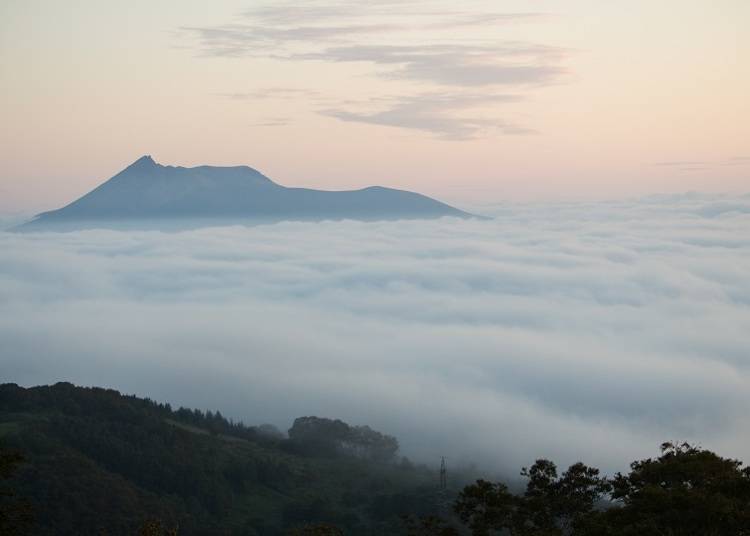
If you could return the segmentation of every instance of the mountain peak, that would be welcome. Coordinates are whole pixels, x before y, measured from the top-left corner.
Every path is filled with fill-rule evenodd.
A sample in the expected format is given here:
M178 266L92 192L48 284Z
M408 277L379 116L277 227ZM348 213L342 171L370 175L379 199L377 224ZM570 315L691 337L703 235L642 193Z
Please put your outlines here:
M160 165L156 163L150 155L144 155L131 164L128 168L139 167L146 167L156 166Z
M471 215L420 194L380 187L343 191L327 191L304 188L287 188L274 182L257 171L247 166L218 167L212 166L183 167L165 166L155 162L150 155L144 155L125 169L90 192L60 209L44 213L21 227L25 230L42 229L113 228L143 225L161 229L210 224L268 223L288 220L311 221L352 219L361 221L436 218L444 216L467 217Z

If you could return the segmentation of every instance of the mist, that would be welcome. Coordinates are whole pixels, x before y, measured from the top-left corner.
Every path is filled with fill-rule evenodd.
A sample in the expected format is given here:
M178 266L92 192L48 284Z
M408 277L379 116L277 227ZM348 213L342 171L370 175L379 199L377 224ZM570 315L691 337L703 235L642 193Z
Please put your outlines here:
M0 380L27 386L61 381L109 387L180 405L216 410L252 425L268 421L286 430L296 416L317 415L369 426L398 437L404 454L432 464L441 457L510 473L543 455L564 464L581 459L610 471L622 469L628 461L653 454L664 439L690 440L740 459L750 456L750 197L692 194L598 203L515 204L475 207L492 221L445 218L433 221L285 223L252 227L217 227L181 232L91 230L66 233L0 233Z

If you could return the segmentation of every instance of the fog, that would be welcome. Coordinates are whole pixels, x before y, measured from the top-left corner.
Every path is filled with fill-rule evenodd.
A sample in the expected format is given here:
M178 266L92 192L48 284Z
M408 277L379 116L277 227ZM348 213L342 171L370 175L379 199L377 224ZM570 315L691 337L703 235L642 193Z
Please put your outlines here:
M404 454L433 464L443 454L456 464L471 460L489 469L513 472L542 455L565 464L581 459L610 471L623 468L632 459L655 454L661 440L690 440L750 462L750 197L688 194L617 202L478 206L474 211L494 216L491 221L445 219L431 221L286 223L253 227L219 227L177 233L98 231L63 233L0 233L0 379L28 386L61 381L110 387L178 405L220 410L224 415L250 423L271 422L286 430L297 415L319 415L367 425L399 437Z

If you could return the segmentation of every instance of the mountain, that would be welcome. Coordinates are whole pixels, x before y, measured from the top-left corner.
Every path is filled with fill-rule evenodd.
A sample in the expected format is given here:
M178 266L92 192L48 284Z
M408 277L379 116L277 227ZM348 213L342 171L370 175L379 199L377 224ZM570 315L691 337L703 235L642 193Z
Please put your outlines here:
M66 382L50 386L25 388L12 384L0 384L0 534L8 484L18 500L28 504L33 525L18 534L51 535L110 534L158 534L137 531L149 519L158 519L168 528L179 526L179 535L283 535L295 528L312 522L338 525L349 535L406 534L400 515L439 513L438 472L395 455L396 440L364 426L350 426L341 421L311 417L297 419L286 437L271 425L249 426L228 420L219 413L177 408L107 389L77 387ZM10 479L2 461L10 461L15 452L24 457ZM373 442L385 445L385 456L366 456ZM451 497L460 485L453 473ZM338 445L359 447L346 450L329 447Z
M308 221L351 219L364 221L406 219L423 219L450 216L466 218L472 215L420 194L376 186L350 191L326 191L303 188L289 188L278 184L254 169L246 166L226 167L200 166L190 168L160 165L149 156L144 156L110 179L82 197L62 208L40 214L34 219L20 226L16 230L67 230L98 227L177 228L223 224L276 222L285 220Z

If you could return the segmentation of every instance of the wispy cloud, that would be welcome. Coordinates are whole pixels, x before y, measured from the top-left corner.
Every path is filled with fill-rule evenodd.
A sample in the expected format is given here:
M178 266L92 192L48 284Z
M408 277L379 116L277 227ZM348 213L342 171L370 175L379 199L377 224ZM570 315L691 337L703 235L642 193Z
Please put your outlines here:
M544 84L556 81L565 71L557 64L565 53L560 49L550 47L517 43L502 43L486 46L450 44L406 46L402 45L360 45L327 48L321 52L291 55L290 59L318 60L338 62L370 62L374 64L394 66L394 70L377 73L382 77L407 79L432 82L437 84L463 87L497 85L517 85Z
M439 2L421 1L377 1L364 3L347 0L319 0L301 5L285 2L264 4L242 13L234 22L216 26L192 26L181 29L193 39L202 55L210 57L261 58L287 62L323 62L331 64L370 64L372 77L402 83L394 86L400 93L385 110L369 111L354 110L344 103L327 105L320 113L343 121L368 123L420 130L445 139L466 139L482 135L528 133L532 130L507 119L457 113L471 106L498 102L497 91L518 93L560 82L568 73L563 63L571 51L559 47L504 38L501 29L504 25L536 21L548 16L541 13L506 13L468 8L462 10ZM235 99L277 97L313 99L312 94L254 90L222 94ZM349 95L351 101L372 99L373 95Z
M389 12L383 9L400 3L394 2L382 2L372 1L365 4L351 1L339 1L313 0L304 3L279 1L249 9L242 13L242 17L262 22L267 25L282 26L289 26L298 25L301 21L306 24L315 24L326 23L332 20L357 20ZM399 4L403 6L410 4L409 0L405 0Z
M336 42L340 38L346 36L360 36L365 33L376 33L386 31L393 28L387 25L304 26L285 28L276 28L259 25L239 24L227 24L214 27L182 27L183 31L191 34L198 38L202 52L209 56L232 57L254 56L258 57L275 56L284 57L281 47L297 44L324 43Z
M750 165L750 156L736 156L738 157L733 157L726 160L722 165L731 166L741 166Z
M269 127L276 127L289 125L291 122L289 118L277 117L279 118L269 118L252 124L252 126Z
M664 161L662 162L658 162L654 163L655 166L666 167L674 167L696 165L704 165L709 162L703 161Z
M401 23L405 27L412 27L416 24L427 27L452 28L462 26L497 24L504 24L529 21L549 16L542 13L508 13L465 11L455 10L455 3L451 9L442 8L434 2L413 0L385 1L371 0L367 2L352 0L347 1L311 0L302 5L297 2L289 2L279 1L247 10L241 14L245 18L276 26L292 26L299 25L301 21L305 24L327 24L334 20L359 21L376 17L393 17L402 20L407 16L412 24Z
M375 112L365 112L339 108L320 110L321 114L342 120L426 131L448 140L462 140L471 139L489 131L500 131L505 134L528 134L534 132L501 119L492 119L485 115L466 113L478 107L518 101L522 97L515 95L463 95L441 94L423 94L418 96L385 100L386 108Z
M671 168L680 171L702 171L709 170L724 166L750 166L750 157L733 157L716 160L683 160L655 162L653 166Z
M449 20L433 23L430 27L436 28L451 29L474 26L494 26L513 23L524 22L532 22L541 19L548 18L548 14L536 13L483 13L469 14L458 12L453 14Z
M216 95L235 100L274 99L284 99L282 100L296 99L302 97L312 99L316 99L322 96L320 92L308 89L283 87L268 87L266 88L260 88L245 92L219 93Z

